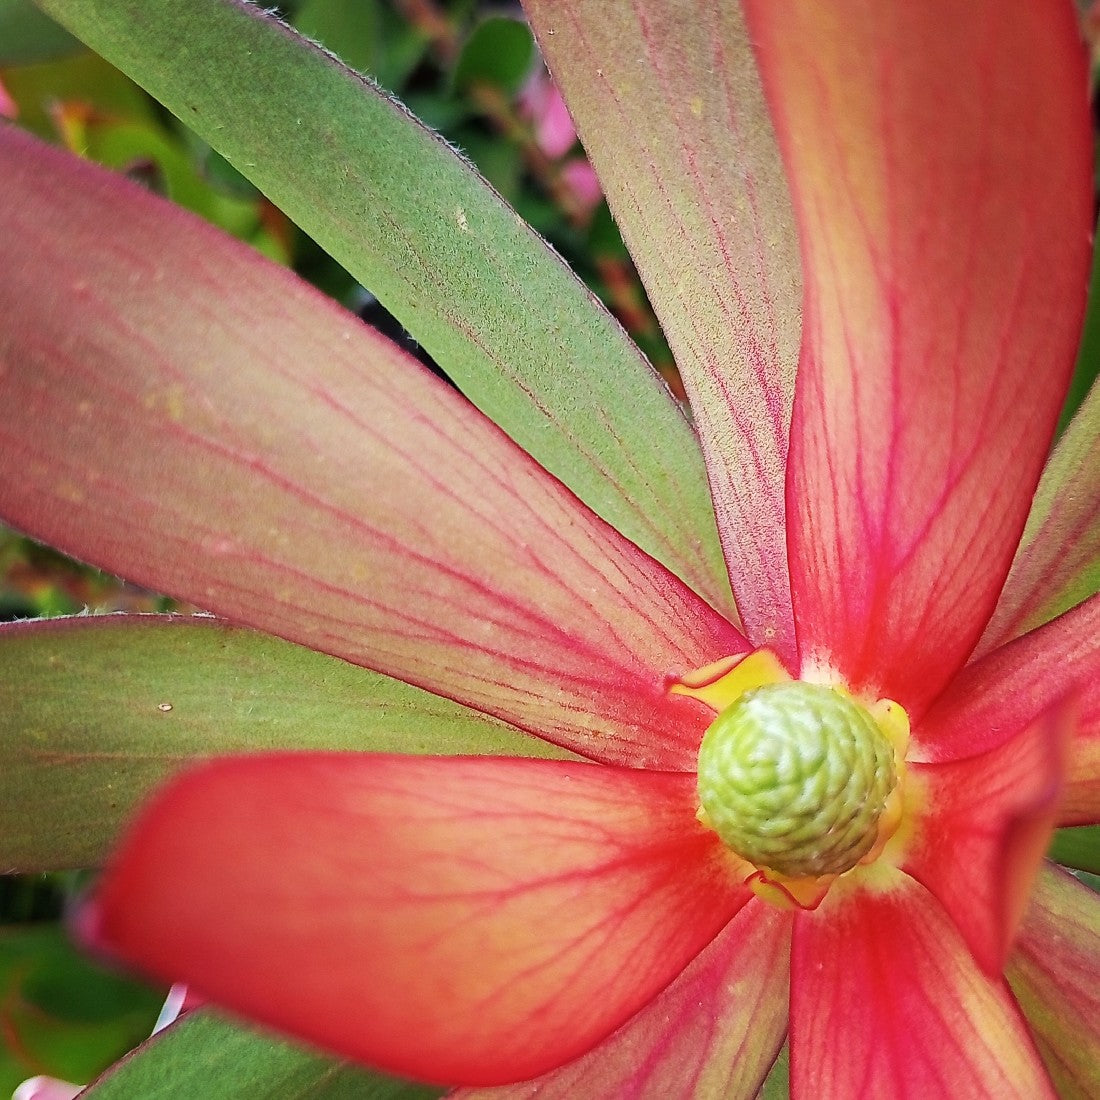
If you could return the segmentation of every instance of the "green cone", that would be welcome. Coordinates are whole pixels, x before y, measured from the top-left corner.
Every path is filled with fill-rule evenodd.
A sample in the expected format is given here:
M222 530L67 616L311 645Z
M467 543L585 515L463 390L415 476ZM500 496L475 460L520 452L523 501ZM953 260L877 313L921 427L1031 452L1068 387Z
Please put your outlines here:
M718 715L704 736L699 755L698 788L705 821L737 853L757 866L795 877L836 874L852 868L875 844L878 820L896 781L893 749L869 713L850 698L829 687L796 681L767 685L747 692Z

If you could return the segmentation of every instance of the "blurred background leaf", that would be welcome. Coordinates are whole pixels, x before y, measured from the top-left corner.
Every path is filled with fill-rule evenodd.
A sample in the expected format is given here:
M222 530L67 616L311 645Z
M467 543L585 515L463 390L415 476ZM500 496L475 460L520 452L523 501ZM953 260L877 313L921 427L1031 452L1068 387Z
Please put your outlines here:
M1049 856L1056 862L1068 868L1093 874L1100 874L1100 825L1058 829L1053 838Z
M476 26L463 45L454 70L454 87L457 92L476 92L479 86L490 87L506 96L515 97L531 74L536 58L536 53L533 36L527 25L520 20L497 16L485 19Z
M46 1074L77 1082L89 1080L149 1035L164 994L97 968L74 950L57 923L36 923L17 926L0 924L0 1030L5 1038L0 1050L0 1094L12 1091L23 1078L38 1074Z
M81 43L37 8L30 0L0 0L0 65L19 64L60 57L85 49Z
M431 39L429 31L403 17L393 4L375 0L359 0L354 4L344 0L305 0L297 6L292 22L302 34L326 46L352 68L375 79L381 86L391 90L403 88L425 56Z
M1063 432L1100 374L1100 251L1094 252L1084 327L1072 381L1058 426L1058 436Z

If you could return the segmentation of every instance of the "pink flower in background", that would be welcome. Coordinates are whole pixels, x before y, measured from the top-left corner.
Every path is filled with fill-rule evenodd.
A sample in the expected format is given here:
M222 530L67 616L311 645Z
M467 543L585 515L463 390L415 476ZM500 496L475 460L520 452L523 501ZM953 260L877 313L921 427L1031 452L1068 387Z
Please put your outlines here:
M16 119L18 112L17 105L0 80L0 117L5 117L11 119Z
M536 143L551 160L561 160L572 151L577 142L576 132L561 94L545 70L540 69L530 80L520 94L519 103L521 115L534 123ZM583 154L565 160L560 167L562 178L576 199L579 209L590 212L598 205L603 196L598 177Z
M13 1095L12 1100L74 1100L84 1089L84 1085L75 1085L50 1076L39 1075L25 1081L18 1086Z
M541 69L534 74L520 94L519 102L521 113L534 124L537 143L550 158L559 159L572 150L577 141L577 136L567 108L560 92L546 71Z

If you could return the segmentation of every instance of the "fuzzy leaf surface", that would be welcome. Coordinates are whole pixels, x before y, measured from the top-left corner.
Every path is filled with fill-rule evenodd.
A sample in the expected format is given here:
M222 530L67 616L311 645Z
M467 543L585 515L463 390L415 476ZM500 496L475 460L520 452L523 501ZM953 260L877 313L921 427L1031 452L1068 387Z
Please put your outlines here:
M0 867L29 871L100 865L125 818L145 794L187 764L218 755L286 749L349 750L442 754L459 753L538 755L563 753L545 742L420 689L287 642L210 619L157 616L84 616L75 618L0 625L0 765L5 795L0 802Z
M46 0L42 7L154 95L201 135L380 299L480 408L601 515L712 600L728 606L729 598L697 441L669 395L624 332L560 260L454 151L383 92L256 6L232 0Z

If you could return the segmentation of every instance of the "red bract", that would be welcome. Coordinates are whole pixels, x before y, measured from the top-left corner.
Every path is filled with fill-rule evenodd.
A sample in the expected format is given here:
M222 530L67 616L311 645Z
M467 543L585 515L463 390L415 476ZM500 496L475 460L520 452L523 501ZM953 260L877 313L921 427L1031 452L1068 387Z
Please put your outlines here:
M210 762L170 784L139 817L111 864L93 903L94 939L114 953L209 999L368 1063L437 1082L509 1086L495 1096L754 1096L789 1030L792 1096L1034 1096L1096 1087L1100 901L1064 873L1039 867L1054 825L1100 822L1100 654L1095 596L1043 626L1095 556L1094 420L1072 430L1017 552L1072 367L1089 256L1091 169L1084 61L1070 4L925 3L748 3L749 25L797 219L803 288L799 322L792 224L756 76L732 68L727 54L747 41L731 6L607 5L533 0L528 10L670 339L691 398L742 626L720 613L700 562L670 541L659 564L592 512L458 395L308 288L145 193L0 131L0 218L20 257L1 284L0 394L24 415L0 424L4 461L22 473L0 496L6 519L87 559L232 618L428 689L568 750L583 760L295 753ZM728 671L759 649L775 651L789 676L844 688L863 706L894 699L912 719L896 832L810 899L776 876L757 894L740 858L697 818L696 753L715 712L681 687L715 661ZM640 114L633 97L638 64L657 72L667 100ZM736 153L728 180L698 168L727 140ZM719 72L712 99L689 93Z

